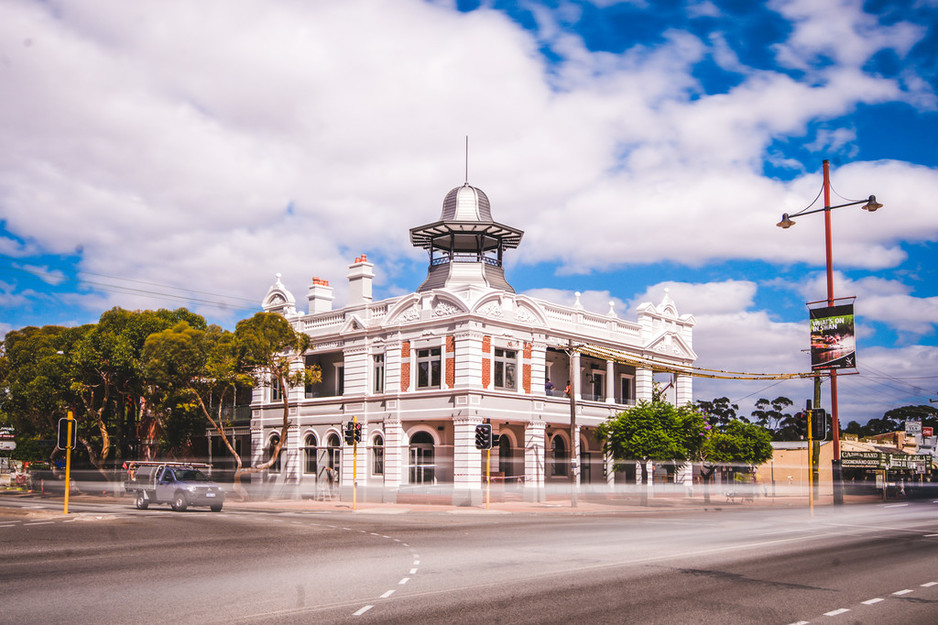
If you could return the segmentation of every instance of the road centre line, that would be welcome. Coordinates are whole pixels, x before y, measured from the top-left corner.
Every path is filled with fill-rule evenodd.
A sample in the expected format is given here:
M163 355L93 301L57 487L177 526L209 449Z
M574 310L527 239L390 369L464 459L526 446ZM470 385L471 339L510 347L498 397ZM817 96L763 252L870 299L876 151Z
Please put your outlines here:
M355 616L360 616L362 615L374 607L373 605L366 605L361 608L352 615Z
M387 591L380 596L381 599L385 599L390 597L395 591L395 589L392 589Z
M911 593L914 591L910 589L904 589L892 593L892 595L900 596Z
M932 581L920 585L921 587L928 588L933 586L938 585L938 582Z
M412 568L409 573L410 575L414 575L417 573L418 569L416 568Z
M884 599L882 598L875 598L860 602L864 605L873 605L880 602L884 601Z
M836 610L835 610L825 613L824 612L824 616L836 616L850 611L851 610L845 608L841 608Z
M404 577L406 578L402 578L399 582L399 585L403 585L407 583L411 579L408 577Z

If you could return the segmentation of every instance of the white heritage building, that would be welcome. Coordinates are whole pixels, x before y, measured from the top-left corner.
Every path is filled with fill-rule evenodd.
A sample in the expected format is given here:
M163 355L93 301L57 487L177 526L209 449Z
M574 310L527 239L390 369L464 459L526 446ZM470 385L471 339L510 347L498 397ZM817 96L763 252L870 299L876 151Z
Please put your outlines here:
M362 255L348 267L349 301L344 308L333 310L333 290L325 280L314 277L308 291L308 313L297 312L295 299L278 278L263 300L263 310L282 314L299 331L310 335L313 347L302 355L306 366L321 366L322 383L289 389L290 427L279 459L265 479L300 497L325 496L330 473L344 495L352 484L355 462L359 498L399 501L434 495L461 506L480 502L485 472L485 453L475 448L475 425L488 422L499 439L491 454L491 474L498 489L523 494L527 500L541 500L552 485L571 484L571 449L579 448L579 480L583 489L605 488L616 481L636 481L635 471L613 473L594 434L597 425L639 400L652 400L653 371L567 350L572 343L677 365L690 366L696 358L692 348L693 316L679 314L667 294L659 305L642 304L636 322L619 319L612 308L604 315L585 311L578 301L567 307L515 293L504 276L503 254L521 243L523 231L493 221L488 197L480 190L466 184L447 193L439 221L409 230L413 245L429 251L427 280L413 293L376 302L372 298L373 265ZM282 399L277 388L257 387L252 400L251 439L255 463L268 457L282 424ZM344 439L344 424L355 416L364 427L356 458ZM678 405L692 401L692 378L678 375L673 378L673 398ZM577 441L570 441L571 399L564 392L569 380L575 398Z

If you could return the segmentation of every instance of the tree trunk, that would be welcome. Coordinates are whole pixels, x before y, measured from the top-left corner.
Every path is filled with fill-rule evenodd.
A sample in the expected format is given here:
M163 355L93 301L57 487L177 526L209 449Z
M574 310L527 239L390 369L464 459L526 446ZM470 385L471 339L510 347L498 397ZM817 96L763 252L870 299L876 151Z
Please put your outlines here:
M648 490L650 486L648 481L649 477L647 466L648 460L647 458L641 460L641 464L642 486L640 490L640 506L648 506Z

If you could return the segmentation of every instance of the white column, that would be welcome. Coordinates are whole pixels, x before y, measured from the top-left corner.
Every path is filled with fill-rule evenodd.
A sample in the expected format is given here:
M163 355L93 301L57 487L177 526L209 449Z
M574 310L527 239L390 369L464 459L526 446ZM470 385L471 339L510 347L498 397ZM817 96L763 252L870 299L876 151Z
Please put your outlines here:
M573 393L577 401L581 401L581 378L582 376L580 368L580 354L578 351L574 351L571 355L571 364L572 378L570 382L571 384L571 393Z
M644 400L650 402L653 398L653 374L652 369L636 367L635 388L636 402Z
M454 471L454 484L453 505L476 505L481 501L482 485L482 462L485 452L475 448L475 427L483 421L478 417L455 417L453 421L454 431L454 445L453 449Z
M543 492L545 480L545 421L533 421L525 426L524 437L525 462L524 485L525 501L542 501L544 496Z
M400 420L396 417L384 419L385 447L385 463L384 484L387 489L395 489L400 486L407 460L408 446Z
M676 405L681 406L692 402L692 377L685 375L676 375L675 388L676 386Z
M609 404L615 404L615 390L617 381L615 378L615 362L611 360L606 360L606 377L605 402Z

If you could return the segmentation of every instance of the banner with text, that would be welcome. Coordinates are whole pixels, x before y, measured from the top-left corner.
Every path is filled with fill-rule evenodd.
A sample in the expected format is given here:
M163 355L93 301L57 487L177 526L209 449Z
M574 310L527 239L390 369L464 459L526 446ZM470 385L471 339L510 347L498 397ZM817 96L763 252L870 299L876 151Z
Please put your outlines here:
M856 368L856 353L854 329L854 309L852 303L810 310L811 336L811 370L852 368Z

